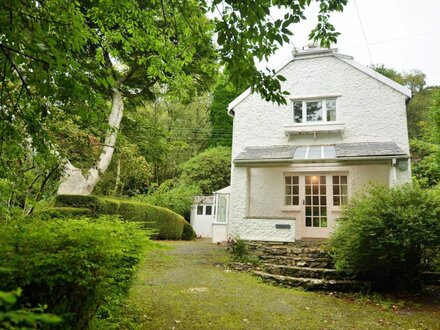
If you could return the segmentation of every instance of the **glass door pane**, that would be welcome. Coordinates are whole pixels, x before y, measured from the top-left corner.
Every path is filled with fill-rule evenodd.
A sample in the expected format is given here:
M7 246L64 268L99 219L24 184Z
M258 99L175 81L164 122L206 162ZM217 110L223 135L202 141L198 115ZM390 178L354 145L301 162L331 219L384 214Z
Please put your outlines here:
M305 176L305 227L327 227L327 210L326 187L326 176L321 176L314 175L312 176Z

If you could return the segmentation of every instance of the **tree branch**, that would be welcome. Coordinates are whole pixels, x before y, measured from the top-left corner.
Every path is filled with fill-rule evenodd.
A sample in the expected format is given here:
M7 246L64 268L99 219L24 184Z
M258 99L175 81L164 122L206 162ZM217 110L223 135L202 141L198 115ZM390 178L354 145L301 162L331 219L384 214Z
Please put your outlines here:
M33 96L32 95L23 76L22 76L20 71L18 69L15 64L8 55L3 48L1 48L2 52L3 52L10 63L14 69L17 73L21 81L27 92L29 96Z

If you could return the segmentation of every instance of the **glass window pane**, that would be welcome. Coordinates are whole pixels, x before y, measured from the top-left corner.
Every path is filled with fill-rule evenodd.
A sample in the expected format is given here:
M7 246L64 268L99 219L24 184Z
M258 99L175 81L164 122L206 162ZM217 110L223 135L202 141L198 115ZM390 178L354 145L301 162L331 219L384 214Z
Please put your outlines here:
M292 191L294 195L299 195L299 186L293 186L292 188L293 190Z
M319 197L318 196L314 196L313 199L313 205L319 205Z
M322 102L320 101L316 101L318 102L306 102L307 121L322 121Z
M318 185L314 185L313 188L313 194L316 195L318 194Z
M343 184L347 184L347 176L343 176L339 177L341 178L341 183Z
M218 198L218 210L217 221L220 222L226 222L227 220L227 213L226 215L227 208L226 210L227 204L227 200L225 196L223 195L219 195Z
M299 177L297 176L292 176L292 183L295 184L299 184Z
M341 199L341 204L343 205L347 203L348 199L346 196L342 196Z
M292 197L290 196L286 196L285 199L285 205L292 205Z
M336 100L328 100L326 101L327 117L327 121L336 121Z
M207 205L205 210L205 214L208 215L212 215L212 207L211 205Z
M294 120L295 123L301 123L303 122L302 109L302 102L293 102Z
M340 201L338 196L334 196L333 199L333 204L334 206L338 206L340 205Z
M321 196L320 199L320 204L322 205L326 205L326 196Z
M306 207L306 216L311 216L312 214L312 208L310 207Z
M313 207L313 216L319 216L319 207Z
M305 188L306 192L306 194L309 195L311 194L311 186L306 186L306 190Z
M313 227L319 227L319 217L313 217Z
M339 182L339 176L333 176L333 184L338 184Z
M311 205L311 197L310 196L306 196L306 205Z
M326 186L325 185L321 185L320 188L320 193L322 194L326 194Z
M197 208L197 215L203 215L203 205L198 205Z
M306 217L306 227L311 227L311 218L310 217Z
M321 207L321 217L326 217L327 215L327 208L325 207Z
M311 176L306 176L306 184L311 184Z
M286 176L285 179L285 183L287 184L291 184L291 177L290 176Z
M325 218L321 218L321 227L327 227L327 218L323 217Z
M285 195L291 195L292 191L291 186L286 186L285 189Z
M318 159L322 158L321 155L321 146L312 146L309 148L308 159ZM312 179L316 177L314 176L313 176Z
M347 185L341 185L341 195L346 195L348 194L347 189Z
M293 196L293 201L292 205L299 205L299 196Z
M325 176L321 176L320 178L320 182L321 184L325 184L326 182L326 177Z
M334 195L338 195L340 194L340 190L338 185L334 185L333 188L333 193Z
M327 121L336 121L336 111L334 110L327 110Z

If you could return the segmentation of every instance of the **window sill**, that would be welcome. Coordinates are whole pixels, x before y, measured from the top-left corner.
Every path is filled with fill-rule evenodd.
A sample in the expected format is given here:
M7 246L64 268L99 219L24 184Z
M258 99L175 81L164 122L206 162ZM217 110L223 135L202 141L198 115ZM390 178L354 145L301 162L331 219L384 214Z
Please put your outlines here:
M310 123L303 123L290 125L285 127L285 135L287 136L294 135L298 135L313 134L313 135L325 133L338 134L338 133L342 135L345 129L345 124L336 122L312 122Z

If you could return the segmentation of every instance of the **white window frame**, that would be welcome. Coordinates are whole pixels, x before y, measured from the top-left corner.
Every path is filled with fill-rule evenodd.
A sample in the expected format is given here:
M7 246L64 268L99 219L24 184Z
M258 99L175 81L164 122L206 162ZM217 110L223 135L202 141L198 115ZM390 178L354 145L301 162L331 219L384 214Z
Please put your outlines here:
M331 123L336 123L338 118L337 113L337 99L336 95L331 97L320 98L306 99L292 99L292 121L293 125L315 124L320 123L324 123L328 122ZM318 121L307 121L307 103L311 103L313 102L322 102L322 120ZM332 100L336 101L335 102L335 111L336 119L333 121L327 121L327 102ZM295 116L294 103L299 103L300 101L302 104L302 122L295 122Z

